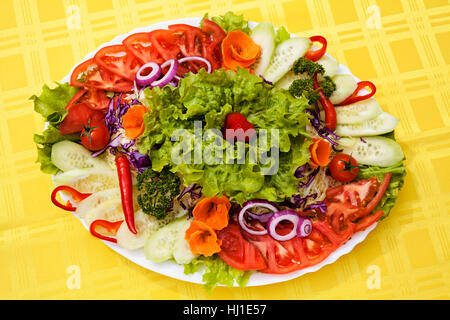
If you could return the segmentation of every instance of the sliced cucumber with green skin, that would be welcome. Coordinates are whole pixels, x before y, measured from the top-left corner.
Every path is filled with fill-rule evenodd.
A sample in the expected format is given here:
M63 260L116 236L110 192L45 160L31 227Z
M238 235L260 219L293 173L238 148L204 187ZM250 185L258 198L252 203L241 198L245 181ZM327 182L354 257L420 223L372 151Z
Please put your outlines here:
M266 80L275 83L279 80L290 70L291 70L296 60L305 55L311 46L311 42L308 38L297 37L286 40L279 44L276 48L273 56L268 67L264 73L263 76Z
M54 165L63 171L68 171L73 169L90 168L102 168L110 170L110 166L103 160L96 158L92 157L91 152L89 151L81 145L74 142L64 140L55 144L52 146L51 159Z
M134 234L130 231L126 223L122 223L116 234L117 244L122 247L128 250L135 250L144 247L146 241L151 234L157 231L160 226L160 224L155 217L146 214L141 210L136 211L134 216L135 224L138 233Z
M172 258L178 257L184 263L189 263L186 258L192 254L190 251L189 247L184 239L186 230L188 229L191 221L186 219L186 217L182 217L172 222L153 233L147 240L144 246L144 251L147 259L153 262L161 262L169 260ZM192 260L196 256L192 255Z
M275 87L288 90L293 81L297 80L298 79L305 79L310 77L305 73L296 75L293 71L289 71L286 75L281 78L275 85Z
M396 164L404 158L404 155L401 147L395 140L379 136L374 137L362 137L364 141L356 138L352 146L343 147L343 153L350 154L358 163L368 165L387 167Z
M261 54L254 68L254 74L258 76L263 74L269 65L273 55L275 48L275 38L276 36L274 28L272 24L265 22L260 23L252 30L251 37L255 43L261 47Z
M378 116L383 112L381 108L375 99L368 99L350 105L339 107L335 107L337 118L337 124L354 124L359 123L376 118ZM322 111L320 115L322 120L324 120L324 112Z
M323 66L325 70L325 73L322 75L324 76L328 76L332 77L335 76L339 67L339 62L330 57L331 56L324 55L322 58L315 62ZM318 78L320 79L322 76Z
M380 115L373 119L367 120L360 123L350 124L338 124L336 127L335 133L340 136L370 136L381 135L393 131L400 120L386 112L382 112Z
M357 83L353 77L354 76L348 75L336 75L332 78L336 85L336 89L332 94L329 99L331 103L336 104L338 104L342 102L347 98L355 91L357 87Z

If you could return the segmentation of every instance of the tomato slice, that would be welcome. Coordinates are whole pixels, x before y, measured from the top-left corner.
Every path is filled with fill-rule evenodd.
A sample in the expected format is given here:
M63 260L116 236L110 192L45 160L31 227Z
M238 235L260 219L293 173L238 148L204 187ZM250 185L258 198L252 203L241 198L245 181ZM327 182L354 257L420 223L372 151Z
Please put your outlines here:
M116 75L113 73L99 66L93 59L89 59L77 66L71 74L70 85L76 87L94 88L108 91L121 92L128 92L132 90L133 86L133 82Z
M175 59L179 56L180 50L177 44L177 37L175 33L170 30L161 29L159 30L155 30L150 33L150 39L152 44L160 55L162 56L164 60Z
M378 181L376 177L372 177L371 179L366 180L362 180L348 184L341 185L336 187L330 188L326 191L326 198L331 202L348 202L354 206L364 206L371 201L377 190L379 185Z
M160 64L164 62L163 58L161 56L153 45L152 45L150 37L150 33L146 32L142 32L144 33L139 33L133 34L127 37L123 42L124 46L143 64L150 62L154 62Z
M126 46L122 45L113 45L102 48L98 51L94 57L94 61L100 66L105 69L121 77L131 81L135 81L135 76L142 64L139 61L131 52L127 50Z
M107 96L105 91L93 88L90 88L82 98L81 98L80 102L84 102L88 104L91 109L98 110L104 110L108 108L110 101L110 100Z
M169 30L173 31L175 36L177 37L177 43L180 49L181 53L185 56L202 56L203 46L208 43L207 35L200 28L192 26L185 24L176 24L168 26Z
M239 270L260 270L266 268L266 265L259 251L250 243L244 239L241 233L240 228L236 223L230 223L227 227L217 232L218 238L222 241L221 248L219 255L223 261L232 267Z
M208 46L204 46L203 57L209 60L212 65L212 69L214 70L218 69L222 67L222 60L221 43L226 36L226 32L217 24L212 21L207 19L203 19L202 30L210 36L210 42Z
M97 121L104 121L104 114L100 111L91 109L87 103L79 103L73 105L68 109L68 113L60 125L60 133L64 135L73 133L80 132L89 119Z
M71 99L66 106L65 109L69 109L72 105L78 103L81 98L87 91L87 89L80 89Z

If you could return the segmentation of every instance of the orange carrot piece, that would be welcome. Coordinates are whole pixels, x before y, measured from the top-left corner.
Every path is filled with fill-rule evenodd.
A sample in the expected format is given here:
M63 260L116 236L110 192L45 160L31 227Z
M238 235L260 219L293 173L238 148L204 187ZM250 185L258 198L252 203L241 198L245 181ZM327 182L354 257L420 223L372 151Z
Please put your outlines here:
M331 149L331 144L327 141L323 139L321 139L313 138L313 143L309 148L311 155L311 164L313 167L317 167L321 166L323 167L328 165L330 161Z
M142 105L135 105L130 108L122 118L122 125L125 130L125 134L128 138L133 139L137 138L144 132L145 128L145 124L143 120L144 114L148 111L146 107Z
M198 220L203 222L215 230L220 230L226 227L229 219L228 212L231 207L231 203L226 196L219 197L215 196L211 198L205 198L198 202L193 211L193 215L194 219Z
M239 30L234 31L230 31L224 39L221 46L223 59L223 63L226 68L236 71L238 67L247 68L251 66L256 60L260 55L261 51L261 47L253 41L253 39L245 33Z
M221 241L217 237L216 233L211 227L206 224L202 222L197 220L193 220L188 228L185 233L185 238L189 245L191 252L195 254L200 254L206 256L210 256L220 251Z

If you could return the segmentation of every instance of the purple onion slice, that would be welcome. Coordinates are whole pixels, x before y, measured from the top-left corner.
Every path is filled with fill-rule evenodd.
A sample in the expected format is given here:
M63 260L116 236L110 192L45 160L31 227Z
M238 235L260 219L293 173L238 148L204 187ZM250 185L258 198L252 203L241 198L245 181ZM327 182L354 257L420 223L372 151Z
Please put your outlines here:
M176 74L179 66L179 62L175 59L171 59L166 61L161 65L161 69L163 69L169 65L169 69L165 75L160 79L152 82L151 85L153 87L160 86L158 87L163 87L172 81L172 80Z
M186 62L192 61L196 61L204 63L207 67L207 70L205 70L209 73L211 73L212 69L211 63L206 59L202 57L196 56L191 56L189 57L185 57L178 60L178 61L180 64Z
M137 72L136 75L136 84L141 87L147 86L153 83L161 75L162 69L158 64L154 62L144 64ZM147 69L151 69L150 73L144 75L144 72L149 70Z
M254 235L264 235L268 232L266 229L262 230L258 230L250 229L247 225L245 221L245 213L249 214L248 210L257 207L262 207L270 210L271 212L260 215L252 214L250 216L261 222L266 219L268 220L279 210L276 206L268 201L264 200L253 200L247 202L243 204L243 206L238 215L238 220L241 227L247 232Z
M289 240L293 238L297 235L297 229L300 217L295 211L288 210L285 210L274 213L270 219L267 224L267 230L270 236L276 240L281 241L285 241ZM292 229L289 233L285 235L281 235L277 233L276 228L281 221L290 221L294 225Z

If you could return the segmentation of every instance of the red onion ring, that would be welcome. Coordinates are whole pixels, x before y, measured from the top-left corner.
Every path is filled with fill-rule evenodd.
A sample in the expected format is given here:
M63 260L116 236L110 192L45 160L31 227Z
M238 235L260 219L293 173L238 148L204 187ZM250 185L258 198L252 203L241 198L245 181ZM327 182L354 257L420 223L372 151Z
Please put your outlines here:
M300 217L296 212L288 210L284 210L275 213L270 219L267 224L267 230L270 236L276 240L281 241L285 241L289 240L293 238L297 235L297 229ZM279 223L284 220L286 220L291 222L295 225L289 233L285 235L281 235L276 232L276 228Z
M179 63L176 59L171 59L166 61L160 66L162 70L163 69L168 66L169 66L169 70L167 72L162 78L151 83L152 88L157 86L162 87L171 82L175 75L176 75L178 67L179 67Z
M189 57L185 57L178 60L178 61L180 64L185 62L194 61L202 62L202 63L206 64L207 68L207 72L210 73L211 73L212 69L211 63L206 59L202 57L196 56L191 56Z
M260 200L256 200L254 201L249 201L245 203L244 204L238 215L238 221L241 227L247 232L253 235L263 235L267 234L268 230L261 230L259 231L251 229L246 225L245 220L245 213L250 209L256 207L263 207L268 209L272 211L272 213L267 213L272 215L279 210L278 209L275 205L274 205L267 201ZM253 216L257 216L259 215L255 215Z
M303 217L299 217L299 221L298 223L296 232L298 237L302 238L306 237L310 235L312 231L312 225L311 221L307 218Z
M136 75L136 84L142 87L150 85L153 82L159 77L162 71L161 67L156 63L152 62L144 64L137 72ZM147 75L142 75L143 71L148 70L146 69L152 68L151 72Z

